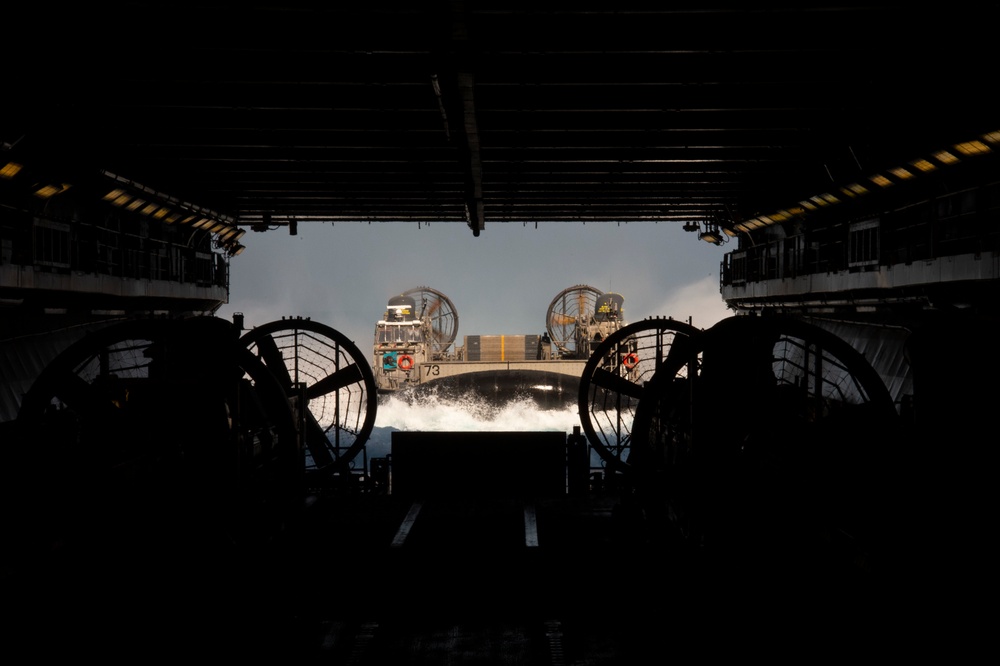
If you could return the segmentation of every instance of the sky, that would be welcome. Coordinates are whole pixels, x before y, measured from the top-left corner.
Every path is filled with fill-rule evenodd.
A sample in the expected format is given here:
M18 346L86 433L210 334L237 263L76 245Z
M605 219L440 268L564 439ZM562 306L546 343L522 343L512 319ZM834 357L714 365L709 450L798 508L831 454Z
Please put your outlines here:
M466 335L544 334L548 306L561 291L579 285L623 295L625 319L629 323L650 317L671 317L704 329L733 314L724 306L719 289L719 268L725 252L734 249L734 244L718 246L699 240L696 233L685 232L680 223L538 223L488 223L478 237L463 223L339 222L300 222L295 237L284 227L264 232L248 232L241 240L247 250L231 259L229 301L215 315L230 320L235 312L242 312L246 329L289 317L307 318L333 328L355 343L367 357L373 338L375 322L383 317L389 297L423 286L444 294L452 302L458 322L455 344L462 344Z

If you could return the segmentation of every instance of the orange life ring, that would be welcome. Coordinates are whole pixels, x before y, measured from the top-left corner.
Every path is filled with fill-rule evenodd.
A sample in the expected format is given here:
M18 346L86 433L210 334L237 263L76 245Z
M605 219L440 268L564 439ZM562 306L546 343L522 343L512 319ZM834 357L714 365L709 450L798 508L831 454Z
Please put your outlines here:
M639 358L637 354L633 352L626 355L623 359L623 364L627 369L631 369L635 367L639 361Z
M397 365L401 370L408 371L412 369L414 365L414 361L412 357L408 355L400 355L397 361Z

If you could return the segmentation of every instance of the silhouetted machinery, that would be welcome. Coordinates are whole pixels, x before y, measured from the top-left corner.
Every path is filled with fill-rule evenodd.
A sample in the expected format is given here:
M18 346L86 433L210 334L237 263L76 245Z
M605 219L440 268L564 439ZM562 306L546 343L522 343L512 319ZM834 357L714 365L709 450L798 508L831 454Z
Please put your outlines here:
M324 324L301 318L287 318L253 328L242 336L241 341L274 375L290 400L298 399L306 408L302 410L303 426L304 465L307 476L322 484L333 475L348 479L355 476L357 458L362 453L374 426L377 404L374 375L370 366L360 350L342 333Z
M768 317L731 317L704 331L670 319L647 319L619 329L596 348L584 372L579 399L581 422L591 444L605 462L607 471L632 491L630 507L644 518L651 534L726 560L727 564L815 567L819 561L848 570L868 570L890 553L886 541L891 512L901 501L894 465L899 459L897 410L883 382L861 353L828 331L799 319Z
M284 319L248 330L212 316L178 320L131 320L92 332L57 356L24 396L18 417L18 445L9 447L4 480L6 507L23 545L43 551L55 544L143 541L153 544L252 545L270 542L301 509L309 488L342 489L368 476L354 468L376 421L376 384L370 364L358 348L333 328L305 319ZM623 325L618 297L576 287L549 307L550 334L558 345L570 347L568 324L588 312L588 340L574 342L593 348L580 380L579 409L582 427L615 485L628 490L623 508L642 515L649 536L747 562L770 558L815 563L817 555L849 568L865 568L884 555L882 527L893 508L898 414L883 381L860 353L829 331L801 320L774 316L729 318L706 330L663 317Z
M176 320L156 319L128 320L90 333L62 352L44 369L24 397L15 423L20 446L9 452L5 489L8 509L18 522L16 533L24 556L66 547L106 552L143 543L159 553L250 546L271 542L302 509L308 484L316 482L315 475L350 477L354 458L363 448L375 419L374 385L369 367L355 346L336 331L308 320L281 320L242 334L233 323L210 316Z

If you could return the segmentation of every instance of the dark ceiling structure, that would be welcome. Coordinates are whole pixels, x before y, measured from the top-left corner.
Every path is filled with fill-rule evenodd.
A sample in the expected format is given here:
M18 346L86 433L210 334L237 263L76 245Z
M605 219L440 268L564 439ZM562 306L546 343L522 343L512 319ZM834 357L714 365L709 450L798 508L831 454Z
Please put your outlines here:
M999 128L992 62L978 12L948 6L764 7L695 3L640 9L628 3L572 2L303 3L293 2L240 4L115 3L57 9L8 34L15 71L7 70L0 118L0 148L47 177L77 184L97 175L200 206L235 224L259 229L317 221L464 223L477 235L491 223L658 222L724 226L775 211Z

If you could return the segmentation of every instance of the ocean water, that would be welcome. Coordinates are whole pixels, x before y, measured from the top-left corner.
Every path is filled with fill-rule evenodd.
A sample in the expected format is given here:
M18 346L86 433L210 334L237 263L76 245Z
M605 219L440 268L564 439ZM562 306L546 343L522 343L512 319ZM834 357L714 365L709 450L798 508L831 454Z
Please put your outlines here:
M391 452L392 431L503 431L507 432L552 431L564 432L568 435L581 425L578 407L575 403L556 408L542 409L532 398L516 398L500 404L472 396L450 398L428 393L413 401L390 396L378 405L374 427L366 446L368 458L383 457Z

